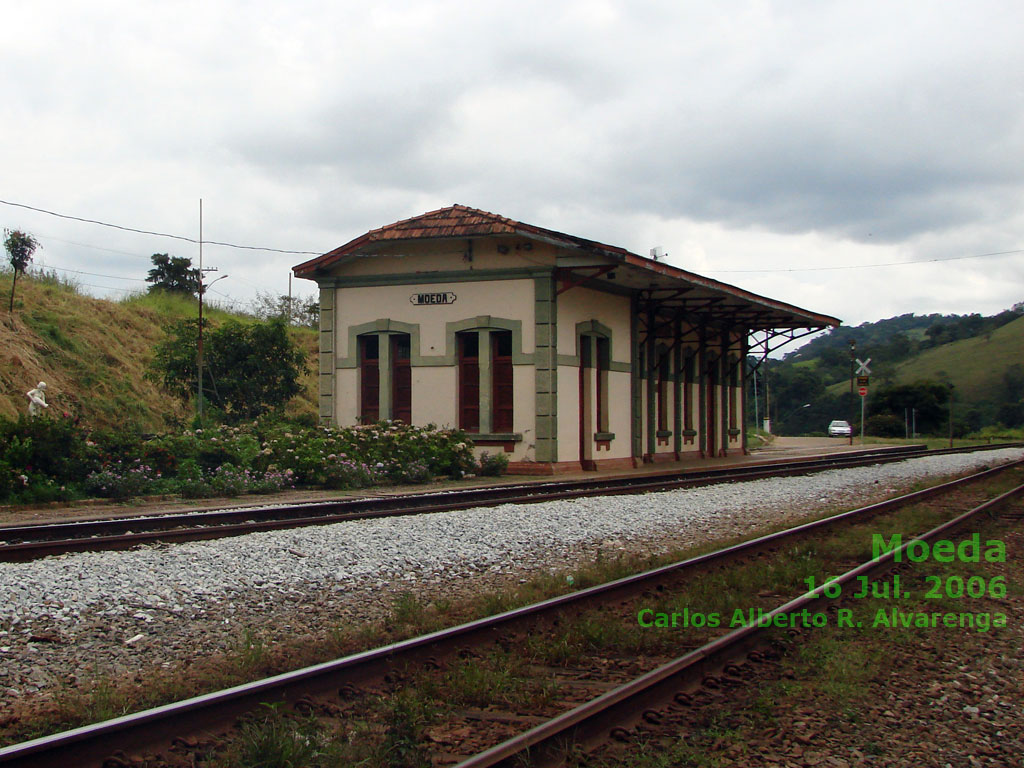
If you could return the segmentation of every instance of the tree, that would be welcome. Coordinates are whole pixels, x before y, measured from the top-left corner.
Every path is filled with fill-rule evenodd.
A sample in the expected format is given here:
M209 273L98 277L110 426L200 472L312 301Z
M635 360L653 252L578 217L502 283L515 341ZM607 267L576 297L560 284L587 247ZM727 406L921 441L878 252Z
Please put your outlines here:
M18 230L5 230L4 246L9 256L9 260L14 270L10 300L9 313L13 314L13 308L16 283L19 273L24 274L30 261L39 245L38 241L31 235Z
M163 254L153 254L151 258L154 268L149 271L146 281L152 283L148 292L162 291L196 297L199 287L200 274L198 269L192 267L191 259L183 257L172 257L165 253Z
M232 320L212 329L204 328L204 395L232 421L256 418L268 412L282 408L300 390L299 379L307 367L305 355L290 339L283 318L266 322L244 323ZM151 375L167 390L184 401L191 399L197 391L196 361L198 329L198 320L185 320L173 326L169 335L157 348Z
M270 293L260 292L252 303L252 312L258 319L265 320L280 317L288 319L290 324L314 328L318 328L319 322L319 299L315 297L304 298L281 295L276 296Z
M918 432L941 434L948 419L948 403L951 391L947 385L929 380L923 380L912 383L878 388L869 401L869 416L889 414L904 419L906 411L916 410L916 423Z

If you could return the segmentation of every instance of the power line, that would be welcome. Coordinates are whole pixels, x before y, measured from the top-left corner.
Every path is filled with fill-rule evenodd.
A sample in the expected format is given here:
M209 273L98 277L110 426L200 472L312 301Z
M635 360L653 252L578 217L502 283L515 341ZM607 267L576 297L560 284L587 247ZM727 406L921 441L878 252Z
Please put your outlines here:
M183 236L123 226L106 222L63 214L48 210L27 205L4 200L0 200L0 204L21 208L65 219L98 225L123 231L168 238L195 244L199 244L200 240ZM319 252L302 251L250 246L215 241L205 240L200 241L205 245L214 245L239 249L264 251L278 253L302 255L320 255Z
M149 282L142 279L117 276L95 273L67 268L63 268L44 264L39 267L43 269L50 269L62 272L68 272L93 276L97 276L106 278L138 282Z
M45 241L54 241L112 253L131 256L137 258L150 260L151 256L138 253L114 249L58 238L50 235L41 234L36 236Z
M941 262L1024 253L1024 249L943 258L859 265L850 265L819 267L767 269L733 270L704 270L711 273L772 273L795 272L826 271L852 269L858 269Z

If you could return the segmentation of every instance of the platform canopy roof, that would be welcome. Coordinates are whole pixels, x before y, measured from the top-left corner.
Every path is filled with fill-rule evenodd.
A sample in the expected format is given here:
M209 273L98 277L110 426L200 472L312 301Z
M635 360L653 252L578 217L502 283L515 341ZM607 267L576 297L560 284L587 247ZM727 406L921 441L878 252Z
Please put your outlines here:
M809 332L841 324L838 319L778 301L606 244L525 223L462 205L454 205L372 230L329 252L294 267L296 277L312 279L328 275L332 267L355 256L368 256L396 242L435 239L472 239L513 236L555 245L558 250L556 269L561 292L580 285L617 286L638 295L641 311L654 312L660 316L679 315L710 324L745 328L751 331L781 331L791 339L797 328Z

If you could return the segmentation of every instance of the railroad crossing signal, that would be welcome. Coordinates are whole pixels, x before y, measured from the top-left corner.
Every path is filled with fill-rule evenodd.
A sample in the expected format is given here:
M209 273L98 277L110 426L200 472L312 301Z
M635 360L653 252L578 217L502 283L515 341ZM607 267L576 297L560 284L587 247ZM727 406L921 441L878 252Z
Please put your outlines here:
M868 376L871 372L867 364L871 362L871 358L866 359L868 360L862 361L856 358L856 361L859 366L856 372L856 375L861 376Z
M868 392L868 387L864 386L860 386L858 390L859 395L863 398L867 396Z

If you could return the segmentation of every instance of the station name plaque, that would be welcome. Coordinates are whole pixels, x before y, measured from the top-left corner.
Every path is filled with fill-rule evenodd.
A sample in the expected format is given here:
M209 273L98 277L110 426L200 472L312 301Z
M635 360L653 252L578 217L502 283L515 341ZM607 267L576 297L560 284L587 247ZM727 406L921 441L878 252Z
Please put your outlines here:
M421 293L415 293L410 296L410 302L414 305L420 306L453 304L457 298L455 292L423 292Z

